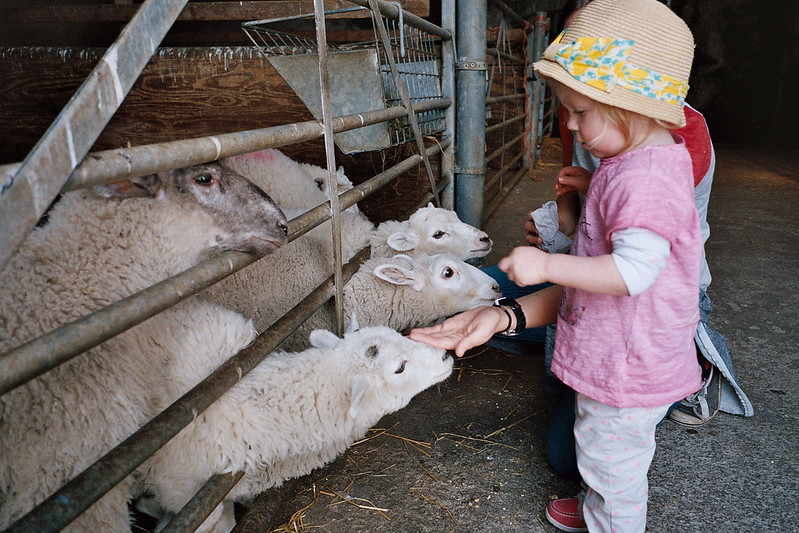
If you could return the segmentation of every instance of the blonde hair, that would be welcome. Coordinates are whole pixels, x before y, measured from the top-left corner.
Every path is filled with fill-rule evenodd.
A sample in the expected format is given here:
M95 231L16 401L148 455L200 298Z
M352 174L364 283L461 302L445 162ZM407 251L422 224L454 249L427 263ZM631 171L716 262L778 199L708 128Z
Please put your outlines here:
M641 143L651 133L659 127L670 129L677 127L659 119L652 118L635 112L601 102L592 99L596 110L607 123L622 133L625 140L624 151L634 147ZM569 90L574 90L557 80L550 78L545 79L556 92L559 87L563 87Z

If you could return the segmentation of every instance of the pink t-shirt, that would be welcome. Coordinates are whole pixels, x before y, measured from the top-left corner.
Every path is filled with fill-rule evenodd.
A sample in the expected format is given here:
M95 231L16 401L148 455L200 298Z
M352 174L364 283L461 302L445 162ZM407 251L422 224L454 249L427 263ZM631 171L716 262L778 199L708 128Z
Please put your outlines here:
M681 138L675 137L677 144L639 148L616 157L604 159L592 178L571 253L580 256L598 256L612 253L611 235L616 231L632 227L648 229L669 240L671 251L664 268L650 288L637 296L616 296L597 294L565 287L558 313L557 331L552 370L564 383L595 400L617 407L642 407L663 405L679 400L696 391L702 383L693 339L699 318L699 274L703 245L694 198L692 161Z

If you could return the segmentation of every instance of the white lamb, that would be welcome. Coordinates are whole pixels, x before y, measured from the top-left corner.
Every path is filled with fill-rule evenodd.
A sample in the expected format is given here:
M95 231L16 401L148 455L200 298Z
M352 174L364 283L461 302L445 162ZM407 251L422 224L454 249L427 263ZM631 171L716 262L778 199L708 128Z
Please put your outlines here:
M400 254L387 258L372 258L364 262L343 288L344 327L349 327L349 316L357 316L361 326L387 326L399 331L430 324L440 319L477 306L492 304L501 294L497 282L479 269L465 262L452 254L419 255L415 257ZM335 325L335 312L334 301L330 300L295 331L282 345L288 349L301 349L306 346L305 340L312 329L332 329Z
M271 199L249 181L211 163L101 187L102 198L90 191L69 192L53 207L46 225L31 232L19 251L0 274L0 353L188 268L211 253L226 250L267 253L286 242L286 219ZM5 528L133 432L155 414L152 390L163 386L156 382L161 364L187 356L217 360L228 358L250 342L255 332L250 322L229 310L192 298L76 357L0 397L0 530ZM76 531L127 531L128 482L123 482L72 523L68 529Z
M493 243L486 233L460 220L455 212L447 209L434 207L432 203L425 207L419 209L405 221L386 221L378 225L370 240L371 250L371 257L387 257L399 253L414 255L418 253L434 254L441 253L453 253L464 260L482 257L488 254L491 250Z
M211 475L244 470L245 475L198 531L229 531L232 527L232 502L249 498L288 479L304 475L334 459L360 438L385 415L405 407L416 394L445 379L452 373L453 361L446 351L413 341L386 327L370 327L347 333L340 339L328 331L316 330L311 335L311 348L298 353L278 352L271 354L221 398L142 466L140 490L152 493L166 512L177 512ZM177 366L171 374L185 375L185 360L175 360Z
M267 149L230 157L218 161L223 165L251 180L269 194L282 209L291 211L296 210L304 211L329 200L327 192L328 176L327 169L311 164L295 161L276 149ZM338 194L353 187L352 182L346 177L343 166L337 170ZM353 210L358 211L356 206Z
M431 324L438 319L475 307L492 304L501 294L496 281L476 267L472 266L450 253L432 255L422 254L412 257L402 254L387 258L373 258L366 261L344 287L344 309L347 316L357 316L361 326L384 325L400 331L410 328Z

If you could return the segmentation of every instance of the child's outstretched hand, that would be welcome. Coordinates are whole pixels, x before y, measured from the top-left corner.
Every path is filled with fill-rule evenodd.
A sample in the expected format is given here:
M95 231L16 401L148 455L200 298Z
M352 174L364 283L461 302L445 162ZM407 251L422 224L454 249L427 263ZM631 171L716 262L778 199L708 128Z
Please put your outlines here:
M562 168L557 176L555 186L556 194L560 195L570 191L576 191L584 195L586 194L592 173L584 168L576 166L568 166Z
M549 254L535 247L520 246L513 249L509 255L501 259L497 264L500 269L507 274L509 279L520 286L526 286L533 285L549 281L546 277L546 263L549 258Z
M497 332L504 330L507 325L507 316L504 311L496 307L481 306L466 311L454 316L435 326L424 328L417 328L410 331L409 336L413 340L426 343L437 347L455 351L457 357L462 357L468 349L485 343Z

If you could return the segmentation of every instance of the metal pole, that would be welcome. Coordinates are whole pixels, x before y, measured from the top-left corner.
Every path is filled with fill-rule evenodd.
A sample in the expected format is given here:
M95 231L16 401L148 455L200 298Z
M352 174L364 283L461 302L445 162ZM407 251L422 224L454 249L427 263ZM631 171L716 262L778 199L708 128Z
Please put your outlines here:
M451 106L446 110L444 138L452 140L452 144L447 150L443 152L441 160L442 176L449 178L449 184L442 194L442 206L454 210L455 200L454 174L455 160L456 118L456 106ZM455 101L455 60L457 53L454 39L442 41L442 94L451 100ZM442 0L442 26L448 29L455 28L455 0Z
M457 68L457 109L458 115L456 133L457 142L456 157L456 211L463 222L482 229L483 222L485 166L485 121L487 9L486 0L461 0L457 6L457 39L459 44Z
M125 27L94 69L28 155L14 176L0 182L0 270L6 265L31 230L61 190L71 172L85 156L120 105L161 41L186 4L188 0L146 0L133 18Z
M273 148L323 137L322 121L309 121L254 130L118 149L94 152L77 166L64 186L63 192L156 173L268 148ZM336 117L332 120L334 133L351 130L408 115L408 111L403 105L385 109ZM444 98L413 104L412 108L415 113L451 107L452 99ZM22 163L0 165L0 179L17 171Z
M450 31L408 12L403 12L403 22L411 26L426 32L440 37L445 40L453 39ZM392 19L399 19L400 11L398 7L392 3L386 2L381 0L377 0L376 3L381 14ZM353 3L370 9L369 0L349 0Z

